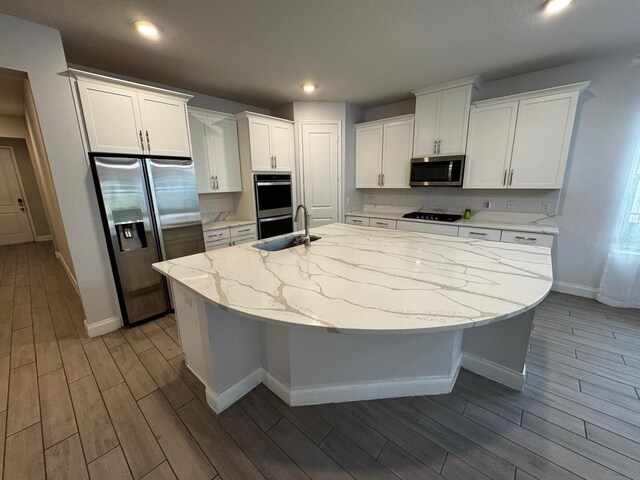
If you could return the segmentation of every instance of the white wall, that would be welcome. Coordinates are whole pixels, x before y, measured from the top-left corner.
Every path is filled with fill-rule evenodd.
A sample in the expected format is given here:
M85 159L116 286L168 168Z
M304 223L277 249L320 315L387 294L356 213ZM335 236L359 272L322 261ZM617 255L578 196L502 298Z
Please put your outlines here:
M479 99L491 98L572 83L591 80L590 88L580 97L573 139L563 190L559 193L558 206L560 233L555 250L554 263L556 287L572 293L587 295L595 294L618 217L618 213L636 147L640 139L640 67L629 67L630 59L637 54L638 50L629 50L614 55L485 83L479 91ZM512 192L489 191L485 192L461 190L447 193L454 205L464 202L464 196L478 197L495 195L498 210L503 210L506 200L511 198ZM405 113L411 104L410 100L365 110L365 119L370 120ZM543 197L553 199L553 192L535 194L530 191L517 194L514 198L520 204L519 211L535 211ZM394 193L385 193L367 198L378 201L412 202L412 198L407 196L393 197ZM435 194L425 194L427 205L440 195L440 201L443 195L434 190Z
M65 228L67 232L70 251L88 322L96 322L118 315L118 308L101 226L91 180L87 167L69 83L65 73L67 67L60 35L57 30L9 16L0 14L0 67L27 73L38 113L42 135L47 153Z

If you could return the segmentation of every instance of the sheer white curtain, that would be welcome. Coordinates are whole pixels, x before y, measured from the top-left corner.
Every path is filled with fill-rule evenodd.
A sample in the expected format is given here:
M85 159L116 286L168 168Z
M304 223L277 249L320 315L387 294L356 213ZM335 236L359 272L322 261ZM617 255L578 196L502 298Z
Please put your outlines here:
M597 300L608 305L626 308L640 308L640 147L635 155L635 163L630 174L622 209L614 237L601 280L600 289Z

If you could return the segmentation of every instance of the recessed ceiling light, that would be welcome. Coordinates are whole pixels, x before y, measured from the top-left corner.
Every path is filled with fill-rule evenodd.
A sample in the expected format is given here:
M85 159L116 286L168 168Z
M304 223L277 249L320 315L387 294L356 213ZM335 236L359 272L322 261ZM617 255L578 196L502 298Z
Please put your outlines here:
M304 83L302 87L305 92L308 93L312 93L316 90L317 86L314 84L310 82L306 82L308 83Z
M150 22L146 21L136 21L134 24L139 33L144 36L148 38L156 38L159 36L159 32L157 26Z
M546 12L553 14L558 12L564 9L570 4L572 0L547 0L544 6Z

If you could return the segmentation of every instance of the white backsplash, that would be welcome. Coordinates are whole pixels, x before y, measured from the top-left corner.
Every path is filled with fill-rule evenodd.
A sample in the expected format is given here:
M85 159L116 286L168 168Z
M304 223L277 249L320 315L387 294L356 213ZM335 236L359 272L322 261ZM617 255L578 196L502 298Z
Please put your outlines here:
M504 212L508 211L524 213L544 213L553 214L557 213L559 194L560 190L472 190L450 187L398 189L363 189L365 204L417 207L421 207L425 209L444 209L448 211L458 211L462 213L467 207L473 211L488 210ZM549 210L543 212L543 203L549 204ZM485 208L485 202L492 202L491 208Z
M199 199L202 222L207 223L215 221L230 219L234 218L241 193L214 193L212 194L199 194Z

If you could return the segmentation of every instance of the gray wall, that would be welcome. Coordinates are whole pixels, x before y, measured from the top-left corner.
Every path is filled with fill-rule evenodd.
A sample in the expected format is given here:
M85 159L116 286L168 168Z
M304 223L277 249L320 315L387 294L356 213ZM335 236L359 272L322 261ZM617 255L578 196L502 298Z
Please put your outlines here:
M0 67L27 73L37 110L42 135L60 206L63 223L68 235L70 258L64 258L68 265L73 263L88 322L97 322L119 314L111 277L107 274L109 264L92 185L86 162L69 82L65 75L67 67L60 35L57 30L9 16L0 14Z
M0 145L12 147L15 155L23 186L26 199L35 230L35 235L39 237L51 235L42 199L38 187L34 171L26 142L23 138L14 138L0 137Z
M440 203L449 194L452 206L464 203L466 197L471 204L483 198L495 197L496 210L503 210L507 200L512 199L517 207L514 211L538 211L542 200L553 202L557 195L560 232L554 254L554 271L557 288L562 288L573 293L592 296L596 293L616 223L627 179L640 137L640 67L628 67L631 59L638 50L629 50L619 54L485 83L479 91L479 100L589 80L591 84L587 92L581 95L563 190L559 192L467 191L463 190L426 194L422 204ZM412 205L420 194L412 193L404 194L397 190L389 193L368 191L365 200L374 203L392 202ZM370 120L411 112L412 100L365 110L365 119Z

